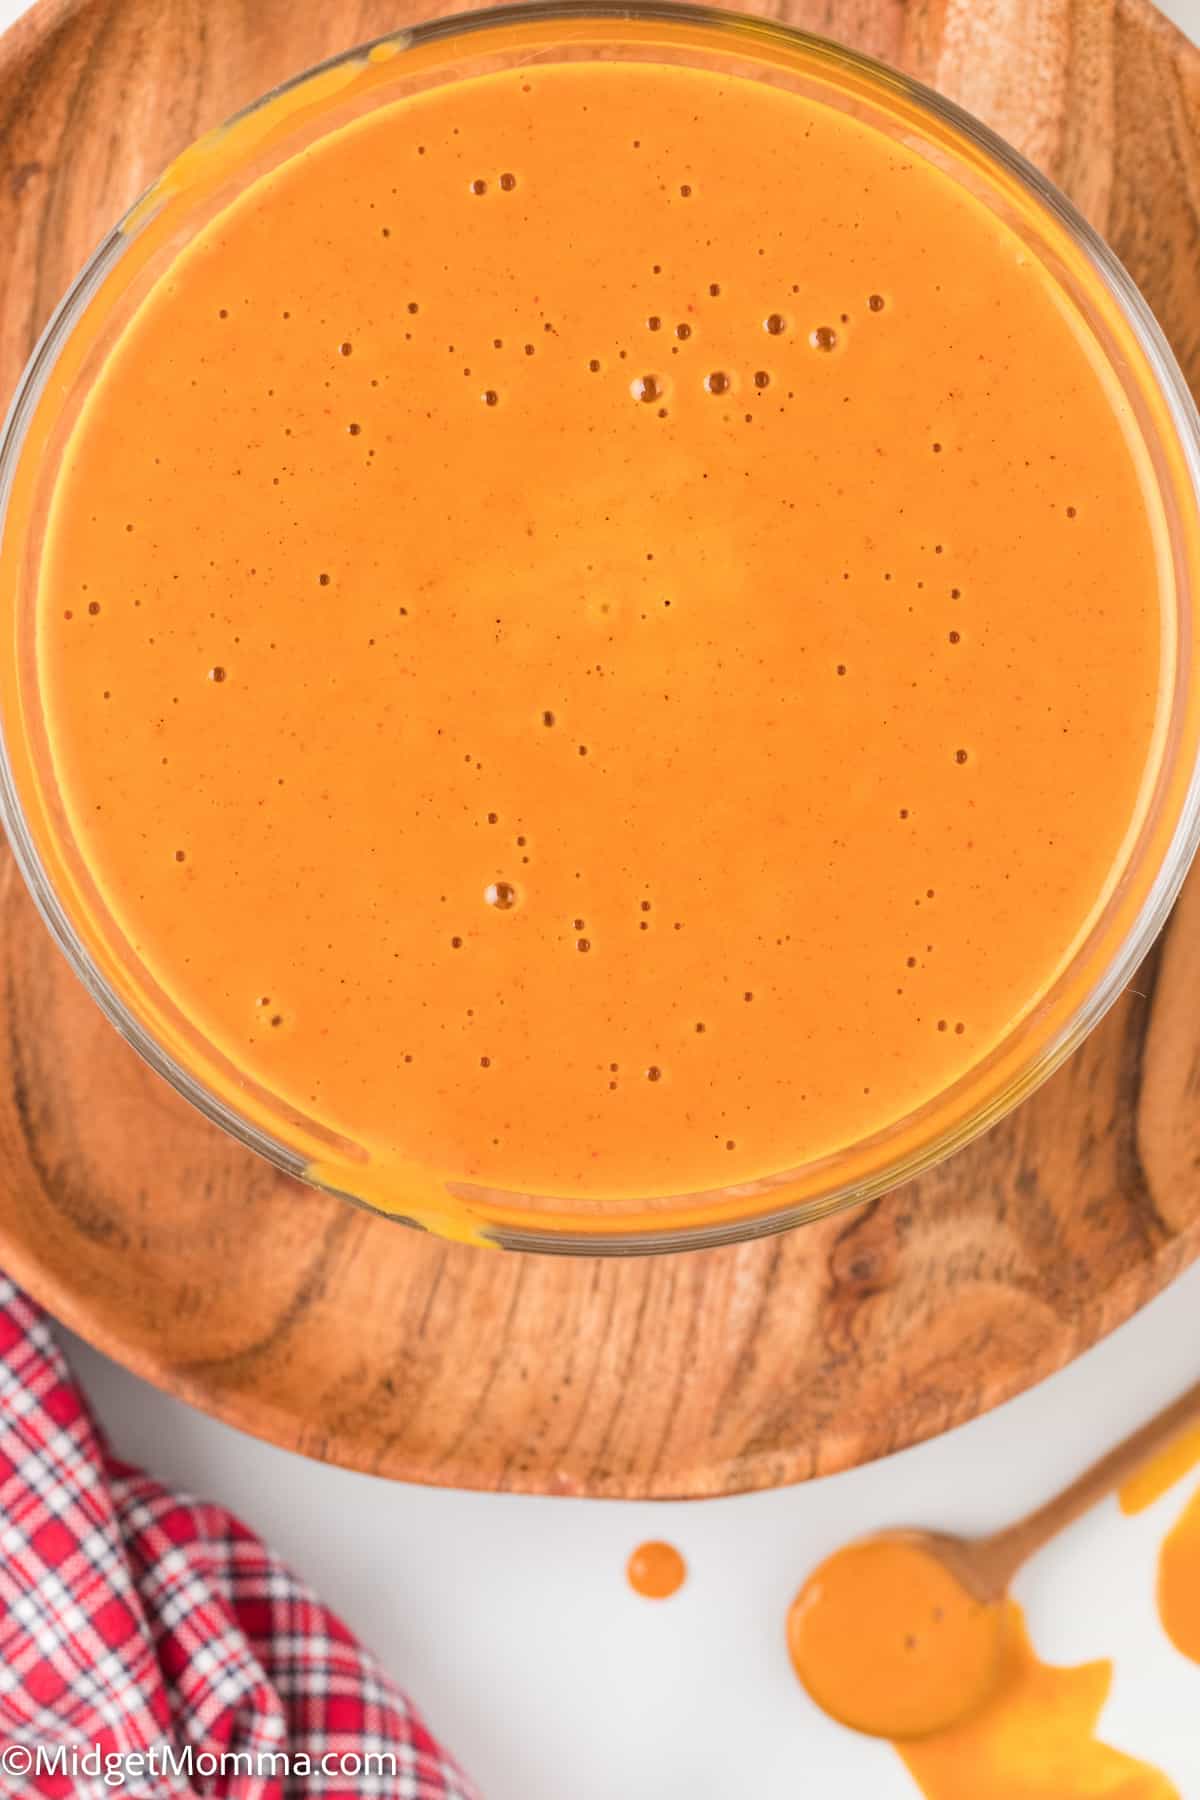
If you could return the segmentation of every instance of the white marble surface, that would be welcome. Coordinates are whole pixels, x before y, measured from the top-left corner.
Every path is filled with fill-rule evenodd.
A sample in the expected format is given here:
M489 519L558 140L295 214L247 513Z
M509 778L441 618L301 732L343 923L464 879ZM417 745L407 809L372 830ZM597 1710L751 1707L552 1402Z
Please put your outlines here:
M494 1800L891 1800L915 1796L913 1782L887 1747L856 1738L821 1718L792 1680L783 1648L783 1614L799 1581L821 1555L855 1533L898 1520L969 1531L994 1527L1052 1492L1107 1445L1200 1375L1200 1268L1091 1353L1038 1389L965 1429L880 1464L798 1489L690 1506L576 1502L419 1490L318 1466L260 1444L170 1401L74 1340L69 1352L118 1450L175 1483L226 1502L264 1533L382 1655ZM1103 1505L1027 1568L1017 1584L1040 1652L1059 1661L1115 1656L1117 1669L1102 1728L1108 1740L1157 1761L1187 1800L1200 1800L1200 1671L1171 1650L1154 1619L1153 1588L1155 1547L1194 1481L1134 1521ZM621 1578L626 1553L645 1535L670 1537L688 1556L692 1574L682 1593L664 1606L636 1600ZM1171 0L1164 8L1200 39L1200 0ZM0 0L1 27L21 6Z

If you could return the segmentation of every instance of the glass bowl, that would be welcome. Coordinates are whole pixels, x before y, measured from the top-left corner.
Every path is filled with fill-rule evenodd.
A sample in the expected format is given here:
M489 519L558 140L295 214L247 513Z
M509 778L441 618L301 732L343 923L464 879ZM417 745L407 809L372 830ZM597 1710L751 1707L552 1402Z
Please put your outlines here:
M46 923L92 997L145 1060L213 1121L287 1172L355 1201L446 1235L516 1249L581 1253L653 1251L719 1245L776 1231L884 1193L970 1141L1039 1085L1097 1023L1125 986L1168 915L1200 835L1200 704L1196 618L1200 424L1182 376L1147 306L1113 255L1054 186L985 127L938 95L866 58L776 24L693 7L570 5L507 8L434 21L351 51L275 91L184 153L102 242L51 320L26 370L0 438L0 595L7 638L0 670L0 808L15 858ZM97 367L165 266L240 190L325 133L403 95L507 67L599 58L626 63L687 64L769 83L843 110L932 162L999 216L1043 264L1130 412L1160 546L1163 640L1159 730L1120 862L1054 981L996 1048L932 1101L880 1131L811 1163L712 1191L628 1199L567 1199L447 1183L372 1165L368 1154L250 1080L197 1031L140 961L104 902L70 833L39 701L34 634L39 555L57 463Z

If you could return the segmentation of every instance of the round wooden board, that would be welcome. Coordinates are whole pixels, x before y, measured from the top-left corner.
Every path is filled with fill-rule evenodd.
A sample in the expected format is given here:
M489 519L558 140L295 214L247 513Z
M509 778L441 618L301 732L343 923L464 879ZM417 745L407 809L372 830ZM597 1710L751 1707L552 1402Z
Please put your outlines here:
M712 1253L628 1261L514 1257L443 1244L300 1187L222 1137L120 1043L51 946L5 850L0 854L0 1262L76 1331L163 1387L275 1443L394 1477L456 1486L612 1496L703 1496L786 1483L874 1458L974 1416L1055 1369L1136 1309L1200 1251L1200 881L1192 879L1164 942L1097 1034L1032 1102L951 1164L883 1201L783 1237ZM11 391L38 329L103 230L185 143L290 73L417 16L422 0L42 0L0 43L0 394ZM1146 292L1195 385L1200 362L1200 54L1142 0L784 0L779 16L854 44L914 73L981 115L1057 179L1112 242Z

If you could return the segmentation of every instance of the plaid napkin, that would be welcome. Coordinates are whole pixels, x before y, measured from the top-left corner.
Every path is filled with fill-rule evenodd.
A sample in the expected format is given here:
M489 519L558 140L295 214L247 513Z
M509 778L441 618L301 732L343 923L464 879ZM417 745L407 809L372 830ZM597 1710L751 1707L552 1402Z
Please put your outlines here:
M110 1800L114 1793L146 1800L195 1795L229 1796L236 1800L371 1800L477 1800L475 1789L429 1733L412 1706L344 1627L245 1527L219 1507L181 1497L111 1458L38 1307L0 1275L0 1796L69 1795L72 1800Z

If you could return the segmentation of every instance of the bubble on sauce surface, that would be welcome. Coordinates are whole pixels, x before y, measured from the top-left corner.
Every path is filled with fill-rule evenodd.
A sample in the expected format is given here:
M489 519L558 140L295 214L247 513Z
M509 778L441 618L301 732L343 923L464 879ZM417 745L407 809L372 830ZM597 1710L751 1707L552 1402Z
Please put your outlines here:
M728 392L732 386L730 374L722 370L713 370L705 377L704 386L711 395L719 396Z
M484 895L486 902L491 906L503 911L512 909L517 903L517 893L514 885L506 881L497 881L488 885Z
M838 344L838 335L834 327L823 325L815 328L810 335L810 342L812 347L823 352L831 352Z
M652 373L648 373L634 379L630 386L630 391L634 399L648 405L663 398L664 387L660 377Z

